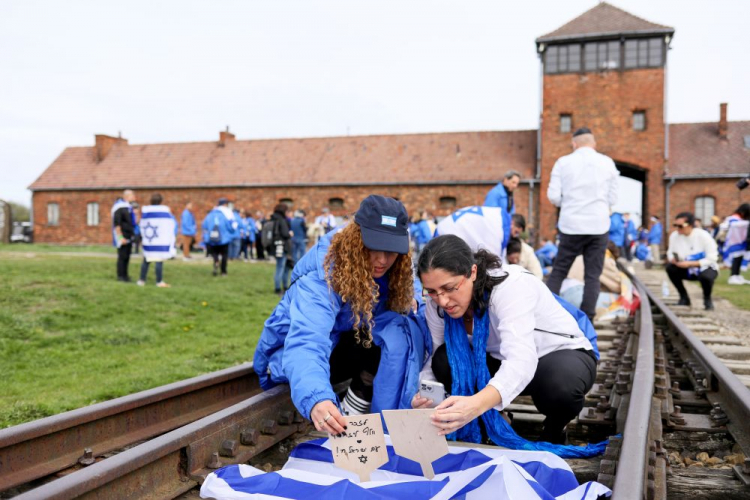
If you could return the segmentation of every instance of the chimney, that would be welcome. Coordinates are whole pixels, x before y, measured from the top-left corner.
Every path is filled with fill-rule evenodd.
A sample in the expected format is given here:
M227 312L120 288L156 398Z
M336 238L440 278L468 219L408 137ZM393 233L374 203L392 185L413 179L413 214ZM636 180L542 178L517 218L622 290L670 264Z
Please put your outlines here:
M225 131L221 131L220 134L219 145L220 147L224 147L227 143L232 142L235 140L235 135L229 132L229 126L227 126Z
M95 145L97 161L100 162L104 160L114 145L120 143L128 146L128 140L121 137L112 137L110 136L97 134L95 137Z
M720 103L720 118L718 126L718 134L720 139L727 140L728 125L727 118L727 103Z

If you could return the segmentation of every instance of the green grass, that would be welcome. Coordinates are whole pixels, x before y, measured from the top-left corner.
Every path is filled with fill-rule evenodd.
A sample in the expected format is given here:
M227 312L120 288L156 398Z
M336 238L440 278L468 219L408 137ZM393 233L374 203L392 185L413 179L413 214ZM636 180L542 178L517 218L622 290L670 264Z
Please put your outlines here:
M228 278L212 278L210 265L170 261L165 264L165 280L173 286L169 290L154 287L153 264L146 288L115 281L115 262L113 258L76 256L38 255L32 258L23 253L2 252L0 256L0 380L0 428L9 426L250 361L263 324L279 299L273 294L273 265L230 262ZM130 275L136 277L140 268L140 258L131 260Z
M737 286L727 284L728 277L730 276L730 270L726 269L722 269L719 276L716 281L714 287L713 296L723 298L729 301L737 307L746 310L750 310L750 285ZM746 279L750 279L750 273L745 272L741 273Z
M13 244L0 244L0 252L12 252L16 253L21 252L48 253L52 252L56 253L60 252L71 253L106 253L116 255L116 249L111 245L60 245L37 243L32 244L22 243L15 243Z

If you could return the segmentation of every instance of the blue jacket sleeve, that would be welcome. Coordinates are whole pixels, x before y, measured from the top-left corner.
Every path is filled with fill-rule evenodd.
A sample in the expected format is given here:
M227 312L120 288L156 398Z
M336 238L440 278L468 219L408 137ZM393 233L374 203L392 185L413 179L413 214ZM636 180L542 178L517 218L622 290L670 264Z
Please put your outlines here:
M507 195L504 188L501 183L490 190L486 196L483 206L494 207L502 207L507 209Z
M306 418L310 418L310 412L317 402L326 400L337 401L336 395L330 385L330 355L333 347L331 337L337 314L341 306L340 298L331 292L324 281L306 275L295 282L295 297L291 300L289 313L291 320L284 346L282 361L283 371L289 381L293 401L296 407Z

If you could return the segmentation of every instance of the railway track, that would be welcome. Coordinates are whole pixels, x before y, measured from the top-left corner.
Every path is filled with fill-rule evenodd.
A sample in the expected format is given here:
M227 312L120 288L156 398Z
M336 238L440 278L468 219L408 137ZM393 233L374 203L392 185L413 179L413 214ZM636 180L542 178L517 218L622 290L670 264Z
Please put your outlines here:
M597 480L612 487L614 499L720 498L725 499L750 498L750 432L750 391L667 305L634 276L632 277L643 301L635 318L597 325L602 356L596 382L579 417L568 427L571 443L592 442L615 434L602 457L568 460L580 481ZM245 365L0 431L0 490L3 496L24 499L53 498L177 498L195 489L212 470L231 463L244 463L262 456L290 437L307 435L313 429L294 409L286 386L260 393L252 366ZM537 437L543 419L529 399L517 398L509 408L514 415L513 425L521 435L531 438Z

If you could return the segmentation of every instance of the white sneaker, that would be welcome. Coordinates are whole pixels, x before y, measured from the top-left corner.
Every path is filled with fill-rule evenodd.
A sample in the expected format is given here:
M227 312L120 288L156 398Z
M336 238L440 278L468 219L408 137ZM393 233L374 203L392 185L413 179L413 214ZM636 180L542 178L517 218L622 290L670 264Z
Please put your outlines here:
M741 285L745 284L746 280L740 275L733 275L728 278L727 284L732 285Z
M139 286L145 286L145 281L141 280L138 280L136 284Z

